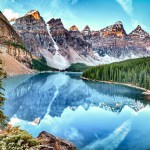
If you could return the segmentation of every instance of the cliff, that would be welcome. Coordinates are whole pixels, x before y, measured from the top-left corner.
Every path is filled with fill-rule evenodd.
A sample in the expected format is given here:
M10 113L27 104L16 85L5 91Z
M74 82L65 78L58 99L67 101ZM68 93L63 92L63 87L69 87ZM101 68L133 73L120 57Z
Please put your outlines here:
M34 72L29 69L32 67L32 59L30 53L25 49L24 44L21 39L20 37L10 24L3 14L0 11L0 46L1 58L4 69L7 75L12 75L28 73Z

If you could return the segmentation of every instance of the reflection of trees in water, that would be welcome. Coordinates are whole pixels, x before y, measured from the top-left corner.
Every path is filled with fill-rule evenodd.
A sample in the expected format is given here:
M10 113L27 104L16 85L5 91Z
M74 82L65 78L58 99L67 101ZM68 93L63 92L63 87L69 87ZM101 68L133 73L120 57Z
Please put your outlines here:
M90 88L94 89L99 92L105 94L103 95L118 96L127 97L133 99L139 100L143 100L144 97L143 96L141 93L142 93L142 91L131 87L121 85L113 84L104 83L89 81L83 80L85 84L87 84Z

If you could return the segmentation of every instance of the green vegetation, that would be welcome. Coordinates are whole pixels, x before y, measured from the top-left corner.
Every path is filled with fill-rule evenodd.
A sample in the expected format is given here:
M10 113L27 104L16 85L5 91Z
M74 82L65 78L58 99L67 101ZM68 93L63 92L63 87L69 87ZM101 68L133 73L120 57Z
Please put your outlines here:
M2 82L0 79L0 129L1 129L6 125L6 121L7 117L4 115L3 110L4 100L5 102L4 94L2 92L3 88L2 87Z
M3 150L26 150L32 147L34 147L40 145L39 141L38 140L33 138L30 134L23 130L20 130L19 127L16 127L8 126L1 132L0 133L0 149Z
M40 71L49 71L54 69L50 67L46 65L47 64L42 61L43 60L35 59L33 57L32 61L32 65L33 69Z
M131 84L148 89L150 89L150 57L144 57L146 58L141 58L128 60L120 62L109 64L93 67L88 68L83 74L82 76L93 80L110 81L114 82Z
M4 43L7 44L5 45L16 47L14 48L19 48L25 50L26 50L25 46L22 44L9 41L8 41Z
M2 87L2 81L1 80L3 76L3 69L0 67L0 128L1 130L6 124L7 119L6 121L7 117L4 115L3 111L3 107L5 99L3 92L4 89ZM2 61L0 59L0 65L1 66L2 66Z
M0 77L0 150L25 150L30 148L33 147L40 145L40 142L36 139L33 138L30 134L25 131L19 129L19 127L15 127L9 126L7 124L7 118L4 114L3 111L3 107L5 99L4 94L1 92L5 89L2 88L2 82L1 80L3 76L1 76ZM0 67L1 69L0 71L4 70ZM0 74L1 75L2 75L2 73ZM1 60L0 62L1 64Z
M82 63L74 63L76 64L71 64L71 66L70 67L66 69L66 71L75 72L81 72L85 71L88 67L88 66Z

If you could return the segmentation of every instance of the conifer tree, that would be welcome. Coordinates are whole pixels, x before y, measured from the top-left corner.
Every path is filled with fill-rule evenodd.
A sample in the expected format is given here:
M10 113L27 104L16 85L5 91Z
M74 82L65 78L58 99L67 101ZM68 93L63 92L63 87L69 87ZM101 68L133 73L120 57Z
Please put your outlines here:
M4 115L3 111L3 107L5 99L3 92L4 90L2 86L2 82L3 72L2 66L2 62L0 59L0 129L2 129L6 124L7 117Z
M89 78L97 80L106 81L110 81L123 83L132 84L138 86L143 87L147 89L150 89L150 57L144 57L146 58L141 58L128 60L120 62L109 64L99 66L95 67L91 67L84 71L83 73L83 77Z

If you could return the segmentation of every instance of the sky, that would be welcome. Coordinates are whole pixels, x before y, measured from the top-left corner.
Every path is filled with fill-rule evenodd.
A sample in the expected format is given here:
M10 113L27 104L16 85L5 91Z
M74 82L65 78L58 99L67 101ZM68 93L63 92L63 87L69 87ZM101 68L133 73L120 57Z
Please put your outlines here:
M61 18L64 25L68 30L72 25L76 25L79 29L79 30L83 30L83 29L86 25L90 25L91 30L99 30L105 27L113 24L117 22L118 21L122 21L122 22L127 33L130 33L137 25L141 25L143 29L150 33L150 20L148 15L150 15L150 0L0 0L0 10L9 20L14 17L17 18L25 15L28 11L33 10L38 10L46 22L53 18Z

